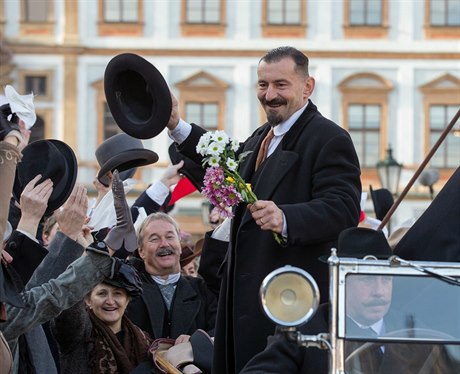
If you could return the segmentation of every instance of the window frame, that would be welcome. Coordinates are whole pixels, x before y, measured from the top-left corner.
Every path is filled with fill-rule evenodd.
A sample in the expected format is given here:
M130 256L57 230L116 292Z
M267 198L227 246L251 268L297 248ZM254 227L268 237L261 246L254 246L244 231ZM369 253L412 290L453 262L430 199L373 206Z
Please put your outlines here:
M344 16L343 21L343 27L344 37L352 39L354 38L373 39L383 39L388 38L389 28L389 7L388 5L389 1L385 0L381 0L381 25L371 26L373 25L352 25L350 22L350 5L351 0L344 0L343 5L343 12Z
M262 36L267 38L274 37L282 37L303 38L307 38L307 0L298 0L300 3L300 9L301 15L299 24L271 24L268 22L269 6L269 0L262 0L262 13L261 30Z
M20 92L27 93L26 90L26 77L40 77L44 76L46 79L46 95L38 95L34 97L34 102L48 102L53 100L53 94L52 85L54 74L53 70L40 70L42 71L34 70L19 70L18 73Z
M20 35L30 37L36 38L49 37L53 36L54 32L55 21L54 16L54 2L50 0L47 0L48 11L47 12L47 19L44 21L30 21L26 19L26 15L27 1L34 1L32 0L21 0L20 7Z
M225 37L226 27L227 29L226 10L226 6L227 0L218 0L220 3L220 21L217 23L189 23L187 20L187 4L188 0L181 0L181 21L180 25L181 29L181 36L186 37L198 37L202 36L211 37Z
M226 82L204 71L200 71L190 77L175 84L175 86L180 90L179 106L179 110L182 114L186 112L186 104L191 102L196 103L218 103L218 123L217 130L225 130L226 91L231 86Z
M425 38L428 39L460 39L460 25L448 26L435 26L431 25L431 0L425 0L424 30Z
M97 28L98 26L98 35L103 36L142 36L144 31L144 7L143 0L137 0L137 7L138 17L137 21L131 22L127 22L115 21L117 22L106 21L104 17L105 0L98 0L98 11L99 9Z
M349 131L348 114L348 106L356 104L378 104L381 108L381 121L379 141L379 159L384 159L388 143L388 127L389 105L389 95L394 88L393 84L388 80L374 73L366 72L362 72L353 74L347 77L340 82L337 87L342 96L341 101L341 107L342 127ZM361 179L363 185L375 185L380 183L379 180L376 165L373 167L361 167L362 173ZM373 85L354 85L357 81L362 79L374 81Z

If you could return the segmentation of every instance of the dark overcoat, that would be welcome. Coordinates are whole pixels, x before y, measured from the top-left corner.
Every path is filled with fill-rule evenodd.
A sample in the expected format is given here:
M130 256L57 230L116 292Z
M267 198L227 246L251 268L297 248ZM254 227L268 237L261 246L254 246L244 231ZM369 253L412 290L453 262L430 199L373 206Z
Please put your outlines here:
M177 285L171 306L171 311L169 315L160 290L156 283L146 271L142 260L133 259L134 265L139 272L142 280L142 287L143 291L142 295L132 300L128 306L126 313L130 320L143 330L149 333L150 337L154 339L170 337L175 339L182 334L192 335L198 329L203 329L213 336L215 324L217 305L217 300L215 294L209 291L203 279L190 277L181 276ZM165 336L164 332L169 330L169 334ZM165 331L165 323L168 325Z
M266 124L257 129L241 146L240 152L252 151L239 167L240 176L247 182L251 182L253 190L259 200L272 200L283 212L287 221L288 240L285 246L278 245L271 232L261 230L252 217L245 204L241 204L235 209L229 246L222 278L222 286L220 294L215 339L214 372L219 374L239 372L250 358L264 349L267 336L273 333L275 327L263 314L258 299L259 288L265 276L272 271L284 265L298 266L311 273L319 285L323 301L327 301L328 289L328 274L327 265L318 261L318 256L327 255L342 230L357 225L359 219L361 190L359 162L349 134L343 129L320 114L311 100L303 113L286 134L272 155L266 159L254 174L255 162L261 143L271 125ZM196 144L205 130L192 124L192 132L177 149L201 165L200 155L196 154Z

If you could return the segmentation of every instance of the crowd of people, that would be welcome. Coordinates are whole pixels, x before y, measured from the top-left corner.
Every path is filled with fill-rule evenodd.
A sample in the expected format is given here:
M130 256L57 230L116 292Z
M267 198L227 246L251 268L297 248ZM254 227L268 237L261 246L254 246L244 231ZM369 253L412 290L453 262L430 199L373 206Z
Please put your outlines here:
M234 210L232 218L224 219L210 209L210 221L215 225L196 244L181 230L170 211L171 190L186 174L199 188L203 177L202 158L196 151L198 141L205 129L181 119L176 98L171 94L171 115L166 126L180 161L174 163L129 206L126 197L135 168L155 163L159 155L143 147L142 141L122 132L99 145L95 155L100 167L94 181L98 196L90 202L86 188L77 182L77 161L70 147L58 140L42 140L27 144L29 132L7 103L0 108L0 235L3 239L0 287L0 373L147 373L166 372L158 355L159 342L167 338L180 354L180 371L215 373L264 372L276 343L266 347L267 338L275 332L275 325L264 316L258 302L259 288L264 276L285 264L306 269L316 280L325 303L328 292L328 268L319 258L328 255L342 231L358 225L361 211L360 166L351 138L345 130L322 115L311 99L316 80L308 73L308 57L293 47L280 47L267 52L258 62L257 96L267 116L267 123L257 128L251 136L240 144L237 153L251 152L240 164L240 173L259 199L252 204L240 203ZM306 365L327 365L322 353ZM283 239L280 243L274 239L273 231Z

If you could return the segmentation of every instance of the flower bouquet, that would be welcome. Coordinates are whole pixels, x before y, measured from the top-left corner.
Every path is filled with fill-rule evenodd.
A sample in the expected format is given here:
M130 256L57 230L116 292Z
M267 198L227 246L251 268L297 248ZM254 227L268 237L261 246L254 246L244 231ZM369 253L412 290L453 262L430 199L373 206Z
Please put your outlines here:
M206 169L204 180L204 186L201 192L218 210L222 217L233 217L233 207L237 205L241 202L245 202L251 204L255 202L257 198L252 189L250 184L245 182L237 171L239 164L251 151L242 153L236 158L236 152L239 147L239 141L232 139L223 131L216 131L214 132L207 132L201 136L196 148L197 152L204 157L203 161L203 165ZM274 232L275 239L280 245L284 240L280 234Z

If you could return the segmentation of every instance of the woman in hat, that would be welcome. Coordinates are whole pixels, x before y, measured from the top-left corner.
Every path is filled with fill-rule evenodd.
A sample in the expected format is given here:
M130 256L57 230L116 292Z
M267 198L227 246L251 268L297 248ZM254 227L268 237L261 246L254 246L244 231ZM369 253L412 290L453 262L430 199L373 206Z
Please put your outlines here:
M148 335L130 321L124 314L127 306L132 297L138 296L141 292L141 284L136 272L128 263L123 262L118 276L113 279L106 279L92 289L82 301L73 307L61 313L51 324L51 328L59 348L60 356L60 367L62 372L83 374L88 373L128 373L140 364L148 359L148 350L151 340Z

